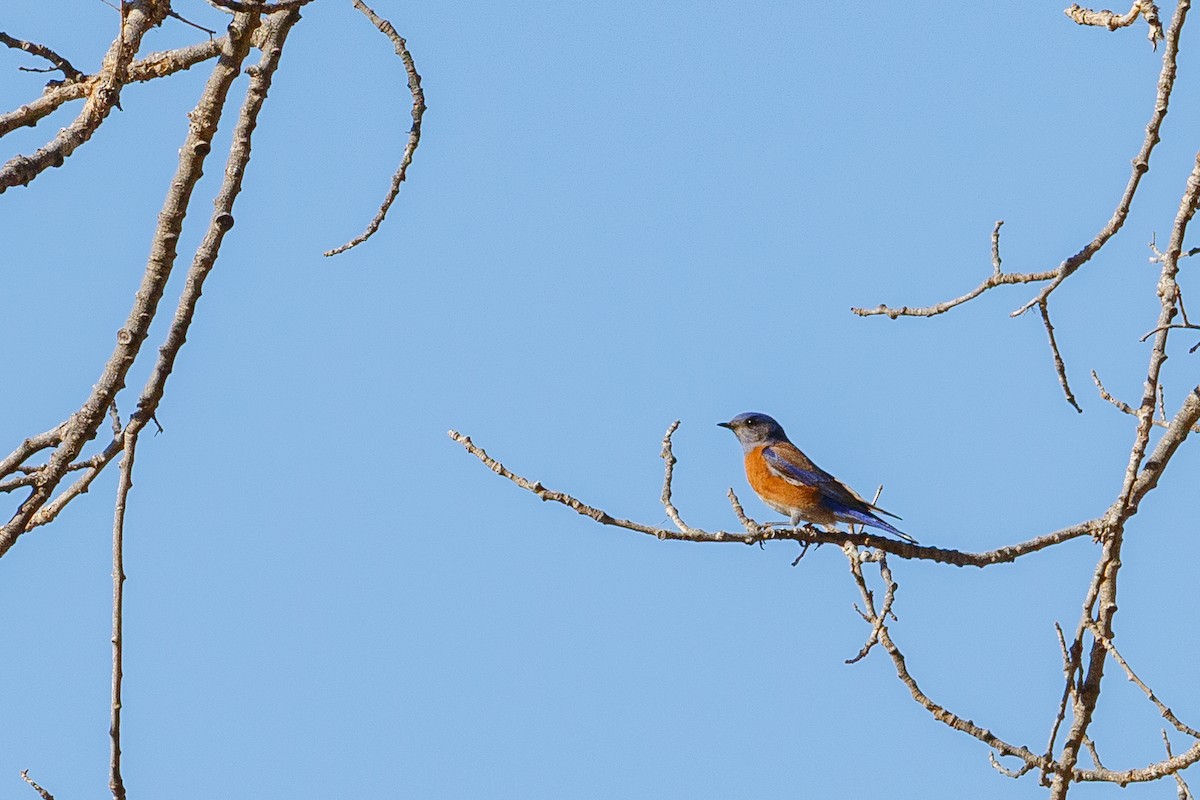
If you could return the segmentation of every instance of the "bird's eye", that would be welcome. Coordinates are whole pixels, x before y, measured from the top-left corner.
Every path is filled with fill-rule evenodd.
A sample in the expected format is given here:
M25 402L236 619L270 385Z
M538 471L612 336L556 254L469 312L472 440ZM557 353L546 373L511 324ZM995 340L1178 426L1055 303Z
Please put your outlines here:
M745 420L745 425L751 427L755 426L761 421L756 417L751 417Z

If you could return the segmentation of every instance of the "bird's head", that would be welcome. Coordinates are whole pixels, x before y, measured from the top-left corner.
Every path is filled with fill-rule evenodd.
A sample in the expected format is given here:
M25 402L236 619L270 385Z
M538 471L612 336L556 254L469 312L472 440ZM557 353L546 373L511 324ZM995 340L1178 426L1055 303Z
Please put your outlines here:
M730 429L737 437L745 449L749 450L760 445L787 440L786 434L778 422L768 415L755 412L749 412L740 414L727 422L718 423L719 426Z

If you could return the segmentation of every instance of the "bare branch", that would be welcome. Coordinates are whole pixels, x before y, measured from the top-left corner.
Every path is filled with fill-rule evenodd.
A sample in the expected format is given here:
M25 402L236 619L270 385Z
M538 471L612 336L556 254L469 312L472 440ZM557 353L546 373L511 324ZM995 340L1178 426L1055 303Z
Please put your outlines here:
M1172 724L1177 731L1196 739L1200 739L1200 732L1180 721L1175 715L1135 673L1117 649L1111 639L1101 631L1096 623L1092 622L1089 627L1099 643L1104 647L1125 672L1128 679L1140 688L1150 701L1158 710L1163 718Z
M991 244L993 276L999 276L1003 273L1001 267L1002 261L1000 251L1000 230L1004 223L1004 220L996 220L991 236Z
M1116 612L1116 577L1121 565L1119 556L1122 543L1125 517L1114 513L1114 521L1104 529L1102 551L1083 605L1081 619L1071 649L1072 657L1077 653L1082 676L1070 691L1072 720L1050 783L1052 800L1064 800L1075 777L1076 765L1090 726L1098 699L1106 661L1106 650L1094 641L1086 659L1082 657L1084 632L1097 621L1102 631L1112 631L1113 618Z
M1078 24L1085 26L1107 27L1110 31L1132 25L1140 15L1145 18L1149 28L1148 38L1156 48L1157 42L1163 39L1163 32L1158 10L1156 5L1148 0L1135 0L1129 11L1122 15L1107 10L1093 11L1074 4L1065 10L1065 14Z
M1123 786L1130 783L1149 782L1159 780L1170 775L1174 775L1200 761L1200 742L1196 742L1184 753L1141 768L1122 771L1103 769L1073 771L1073 780L1078 781L1115 783Z
M1178 800L1193 800L1193 796L1188 785L1179 772L1177 772L1173 775L1177 785L1177 796ZM1169 758L1173 757L1171 742L1165 730L1162 728L1161 732L1166 753Z
M1093 11L1074 4L1063 12L1078 24L1086 26L1092 26L1107 27L1110 31L1129 26L1141 15L1140 3L1136 0L1127 14L1119 15L1109 10Z
M1123 413L1133 416L1137 416L1137 412L1126 403L1114 397L1103 385L1098 377L1097 373L1093 371L1092 376L1101 397ZM1169 423L1164 420L1153 420L1153 425L1164 428L1169 427ZM1196 425L1192 427L1191 431L1195 433L1200 433L1200 425Z
M220 9L238 13L251 13L265 15L271 15L281 11L293 11L314 0L280 0L276 2L253 2L252 0L245 2L238 0L207 0L209 4Z
M1122 495L1132 500L1139 467L1148 445L1160 372L1167 358L1166 348L1172 322L1177 313L1179 292L1176 278L1187 229L1200 201L1200 154L1198 152L1175 218L1169 243L1163 256L1157 290L1160 301L1160 312L1141 402L1137 410L1138 426L1126 471ZM1163 437L1178 439L1170 453L1184 440L1196 419L1192 418L1185 429ZM1177 422L1186 410L1196 399L1196 390L1192 391L1176 417ZM1182 16L1187 6L1187 0L1181 0L1176 17Z
M38 465L21 465L18 470L26 473L24 476L0 482L0 493L7 493L22 487L35 486L44 480L42 474L46 471L48 464ZM103 451L89 458L74 462L67 466L65 472L102 468L110 461L112 456ZM120 434L119 429L114 435L119 438ZM115 448L119 450L119 445Z
M126 325L117 332L117 345L87 400L64 428L61 442L51 456L44 474L45 478L21 505L10 521L0 528L0 556L8 551L19 537L32 526L49 520L33 518L50 498L70 463L75 461L84 444L94 437L117 393L124 385L125 377L145 339L176 257L176 244L193 190L202 173L202 167L222 112L229 87L237 77L250 46L250 35L259 22L255 15L237 15L231 22L228 48L219 59L197 106L190 115L189 133L180 152L180 163L159 216L145 273ZM140 7L137 2L126 5Z
M881 554L878 559L881 575L885 588L884 600L878 613L874 611L874 595L867 585L861 569L862 555L854 545L847 543L842 546L850 564L851 572L864 602L864 610L859 612L872 627L869 637L857 655L844 662L848 664L856 663L866 657L874 646L879 643L881 631L887 619L891 615L897 586L886 563L886 557Z
M557 502L566 506L582 515L590 517L601 524L617 526L655 536L660 539L677 538L694 539L703 532L695 531L691 536L680 532L643 525L627 520L612 517L605 512L587 505L567 494L548 489L539 482L528 480L508 470L504 465L488 456L486 452L474 445L470 438L451 430L449 436L478 458L495 473L511 481L520 487L534 493L540 500Z
M139 49L143 35L165 17L169 3L153 0L129 0L122 5L122 21L121 32L105 57L98 82L75 121L61 130L53 140L30 156L17 155L0 167L0 193L9 187L27 184L47 168L60 166L79 146L88 141L113 108L118 105L121 90L127 81L128 66Z
M216 32L217 31L209 29L190 20L184 17L175 11L168 11L168 16L181 22L186 25L204 32L211 36L215 36Z
M123 549L124 523L127 497L132 485L132 476L138 433L137 429L131 429L124 439L119 481L114 513L113 536L113 561L112 660L112 672L110 718L110 775L109 786L115 800L125 800L126 792L121 773L121 722L123 667L123 587L126 577L123 564Z
M0 477L11 474L19 469L22 462L31 455L44 449L57 446L61 443L63 433L68 423L62 423L54 428L26 439L8 456L0 462Z
M529 480L511 471L473 443L470 438L452 430L447 434L494 472L545 501L557 502L599 522L654 536L659 539L701 542L736 542L754 544L769 539L787 539L804 543L841 545L847 541L860 546L872 547L904 558L922 559L959 566L983 567L1013 561L1020 557L1075 538L1099 535L1103 528L1102 519L1093 519L1017 544L981 553L973 553L912 544L866 533L834 531L830 532L811 527L772 527L754 523L742 513L740 520L754 524L743 532L720 531L712 532L689 526L687 532L647 525L614 517L607 512L589 505L567 494L548 489L539 482Z
M248 70L251 76L244 103L235 126L222 184L214 201L214 211L204 238L198 247L186 279L173 320L162 345L154 368L139 398L135 419L143 424L154 417L179 352L183 346L207 277L215 264L225 236L234 224L233 210L235 201L241 190L246 167L251 157L252 136L280 59L286 37L299 18L299 12L295 10L269 17L263 28L262 56L259 63Z
M62 71L66 80L71 81L83 77L83 73L78 70L66 59L48 47L43 45L14 38L0 30L0 43L15 49L19 49L49 61L55 70Z
M403 61L408 77L408 85L413 98L412 124L400 164L393 176L390 189L379 209L364 232L350 241L323 254L327 257L342 253L366 241L378 230L398 194L420 140L422 119L426 108L421 80L405 41L398 33L389 21L381 18L360 0L354 0L354 6L361 12L385 35L392 41L397 54Z
M969 720L964 719L936 703L921 690L908 670L904 656L891 638L886 621L897 586L887 565L886 556L881 552L875 560L879 562L881 578L886 587L885 604L877 613L873 594L866 585L860 564L862 557L852 543L846 542L842 546L850 565L851 572L863 600L862 615L872 626L872 633L865 651L875 642L882 645L891 658L900 680L909 690L912 697L936 719L952 728L978 739L1000 754L1019 758L1028 769L1039 768L1052 770L1056 767L1049 757L1038 756L1024 747L1010 744ZM990 755L993 764L999 766L994 757Z
M1190 6L1190 0L1181 0L1165 38L1166 42L1158 84L1154 110L1146 128L1146 133L1142 146L1132 162L1133 169L1125 190L1111 218L1091 242L1059 266L1055 279L1027 304L1013 312L1012 316L1018 316L1044 300L1068 277L1089 260L1121 229L1129 214L1133 199L1143 175L1148 171L1150 155L1160 140L1159 131L1167 113L1176 75L1180 34ZM1157 21L1157 8L1152 17Z
M1035 273L994 273L973 290L957 298L927 307L911 308L907 306L893 308L883 304L871 309L855 307L850 310L858 316L872 316L883 315L893 319L903 316L914 317L928 317L942 314L979 296L987 290L1002 285L1019 284L1046 281L1056 276L1056 270Z
M93 481L122 449L122 441L119 437L113 439L103 451L89 459L70 465L62 472L75 468L82 468L87 471L70 486L41 507L31 517L25 527L25 532L52 522L69 502L88 491ZM49 472L50 464L44 468Z
M735 515L746 531L751 537L760 537L762 532L762 527L752 520L746 515L738 497L731 487L726 495L730 501Z
M1160 140L1159 131L1167 113L1176 75L1179 38L1191 0L1181 0L1166 36L1163 63L1158 82L1156 101L1141 148L1133 160L1133 169L1123 194L1111 218L1096 236L1077 253L1064 261L1056 269L1037 273L1001 273L994 268L997 259L993 259L993 274L974 290L953 300L922 308L891 308L881 305L873 309L856 308L851 310L861 316L885 315L893 319L902 316L926 317L940 314L977 297L987 290L1001 285L1050 281L1036 297L1011 314L1016 317L1044 302L1062 282L1093 257L1120 229L1127 218L1142 177L1148 170L1150 155ZM1157 20L1157 8L1146 17ZM994 242L998 241L998 227L993 232Z
M1068 703L1074 695L1079 664L1080 650L1074 646L1068 651L1063 630L1059 624L1055 622L1055 628L1060 646L1063 664L1064 688L1045 752L1045 756L1048 760L1053 754L1056 740L1061 726L1065 719ZM1048 775L1043 771L1043 782L1047 781Z
M1060 800L1066 796L1071 780L1101 780L1121 783L1159 779L1200 759L1200 743L1182 756L1138 770L1116 773L1101 769L1081 772L1074 767L1092 720L1109 651L1103 641L1112 639L1114 617L1117 609L1116 578L1121 565L1120 555L1125 523L1136 513L1141 499L1155 487L1164 469L1200 418L1200 385L1190 392L1140 472L1131 477L1128 473L1135 470L1147 441L1154 402L1153 386L1157 383L1157 368L1162 365L1158 348L1166 346L1165 331L1151 356L1151 371L1147 386L1149 396L1139 411L1139 427L1132 450L1125 485L1105 516L1103 528L1103 549L1084 603L1081 621L1077 630L1073 650L1081 653L1084 631L1092 632L1093 641L1082 678L1073 693L1073 721L1059 758L1059 767L1053 777L1051 797ZM1169 288L1174 283L1171 269L1179 250L1168 250L1160 280L1164 315L1173 305ZM1200 178L1196 178L1196 192L1200 194Z
M677 461L673 454L671 438L681 421L677 420L669 426L662 441L661 456L664 462L664 481L661 496L661 501L668 515L680 531L686 534L694 530L684 522L672 501L673 468Z
M1051 349L1054 366L1061 386L1065 394L1067 402L1081 414L1083 411L1073 394L1070 388L1065 370L1065 366L1058 347L1049 315L1047 301L1042 301L1039 305L1039 309L1044 326L1047 332L1049 343Z
M30 778L28 774L28 770L22 770L20 774L21 778L38 793L42 800L54 800L53 795Z
M1007 777L1015 779L1019 778L1026 774L1035 767L1031 764L1024 761L1018 770L1011 770L1003 766L996 758L994 753L989 751L988 755L991 766L999 772Z
M41 96L11 112L0 114L0 137L20 127L32 126L68 102L86 97L94 93L101 80L101 75L94 75L49 89ZM198 63L217 57L228 43L227 36L163 53L157 53L130 64L126 83L144 82L185 70Z

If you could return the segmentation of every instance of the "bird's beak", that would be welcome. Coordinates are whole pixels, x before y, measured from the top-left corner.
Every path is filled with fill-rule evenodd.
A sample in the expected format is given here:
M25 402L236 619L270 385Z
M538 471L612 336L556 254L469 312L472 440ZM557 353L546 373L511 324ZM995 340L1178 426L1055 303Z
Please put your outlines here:
M733 430L734 428L733 424L729 422L719 422L718 426Z

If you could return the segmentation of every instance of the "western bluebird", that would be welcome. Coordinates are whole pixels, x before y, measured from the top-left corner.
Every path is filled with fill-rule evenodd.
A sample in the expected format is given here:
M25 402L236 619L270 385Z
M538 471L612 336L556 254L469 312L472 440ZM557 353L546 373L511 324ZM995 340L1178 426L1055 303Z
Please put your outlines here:
M788 516L794 527L802 521L828 526L843 522L875 527L913 544L917 541L880 518L879 514L900 518L868 502L847 486L817 466L799 449L789 441L783 429L776 420L764 414L751 412L741 414L719 426L731 429L744 448L744 464L750 486L769 507Z

